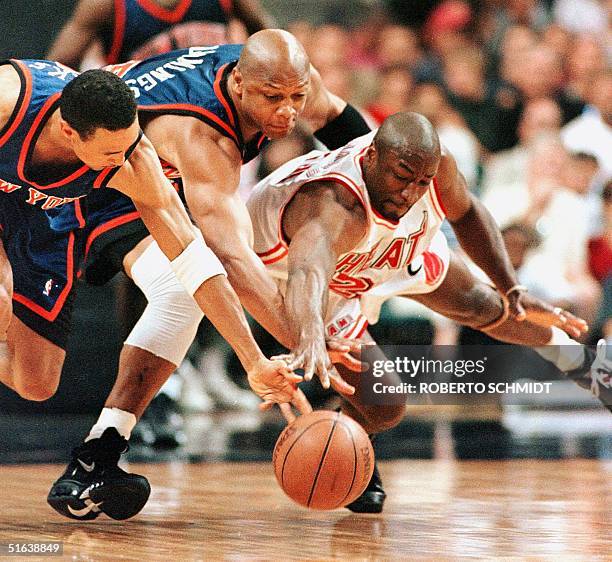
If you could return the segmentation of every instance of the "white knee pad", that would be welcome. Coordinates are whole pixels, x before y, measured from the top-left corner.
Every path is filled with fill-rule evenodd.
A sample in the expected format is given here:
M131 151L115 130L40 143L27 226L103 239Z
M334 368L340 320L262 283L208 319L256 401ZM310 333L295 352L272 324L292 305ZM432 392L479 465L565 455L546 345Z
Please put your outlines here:
M172 271L169 261L154 241L134 263L131 270L131 277L144 294L148 302L144 312L129 335L125 343L148 351L178 366L182 361L195 336L199 324L203 317L203 313L192 296L187 293Z

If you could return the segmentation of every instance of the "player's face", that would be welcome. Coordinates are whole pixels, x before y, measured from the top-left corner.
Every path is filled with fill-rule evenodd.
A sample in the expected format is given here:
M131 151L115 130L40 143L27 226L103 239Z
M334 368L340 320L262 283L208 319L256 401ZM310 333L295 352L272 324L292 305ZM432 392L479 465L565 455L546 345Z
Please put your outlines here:
M139 125L137 120L128 128L115 131L110 131L99 127L95 132L85 139L81 138L77 133L70 137L73 149L77 157L85 164L93 170L100 170L107 167L114 167L121 166L125 161L127 151L134 144L138 138L139 132Z
M270 139L286 137L294 129L298 118L304 110L309 84L309 76L293 76L259 80L251 79L245 79L242 85L241 94L242 109L254 126Z
M407 157L402 157L396 152L392 150L379 151L372 145L365 156L367 168L366 183L371 202L375 210L384 217L390 220L396 221L403 217L418 200L424 195L437 171L439 163L439 157L425 152L416 152Z

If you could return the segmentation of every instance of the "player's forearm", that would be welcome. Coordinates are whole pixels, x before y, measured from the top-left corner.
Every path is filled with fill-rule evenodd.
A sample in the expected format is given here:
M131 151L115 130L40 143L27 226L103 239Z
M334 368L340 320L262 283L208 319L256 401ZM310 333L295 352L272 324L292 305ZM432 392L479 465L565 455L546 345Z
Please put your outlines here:
M194 228L176 193L169 194L167 205L156 206L144 205L135 201L138 210L144 223L164 254L171 261L181 254L195 238Z
M242 304L260 325L284 346L290 349L295 345L295 339L291 331L284 312L283 298L275 282L270 276L256 254L249 248L242 248L240 254L236 254L236 246L229 253L219 249L218 255L227 272L229 281L236 292Z
M328 285L326 278L321 272L311 268L293 270L289 277L284 303L286 313L293 331L296 335L299 342L311 340L317 338L325 339L324 312L327 307Z
M481 203L474 199L472 206L460 220L450 222L461 246L469 257L485 272L500 292L504 294L518 282L515 271L511 263L498 226L489 212Z
M329 283L335 264L335 256L329 242L317 226L310 228L306 227L295 236L291 243L289 251L288 278L285 299L285 308L288 319L294 332L298 337L300 341L308 340L317 337L325 338L325 332L324 319L326 314L329 290Z
M240 302L237 296L226 277L222 275L217 275L204 282L193 296L202 310L222 336L234 350L244 368L248 373L256 362L264 358L263 354L254 339Z

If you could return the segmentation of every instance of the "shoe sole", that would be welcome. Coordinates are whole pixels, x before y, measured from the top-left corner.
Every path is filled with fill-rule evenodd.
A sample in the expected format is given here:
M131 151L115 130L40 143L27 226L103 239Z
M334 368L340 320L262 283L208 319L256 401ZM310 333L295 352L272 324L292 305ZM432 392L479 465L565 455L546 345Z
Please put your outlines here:
M151 489L147 479L142 476L140 482L116 482L102 486L90 491L90 498L94 503L98 503L102 502L100 506L101 511L114 520L124 520L135 516L141 511L147 502L150 495Z
M123 520L131 518L140 512L148 500L151 490L150 486L146 478L142 477L138 482L118 482L98 487L90 492L90 500L96 504L101 504L98 511L91 511L82 516L74 515L67 507L71 507L75 510L83 509L83 500L77 499L73 496L52 494L52 490L48 495L47 502L56 512L68 518L83 521L88 521L96 519L100 513L104 513L111 518L117 520Z

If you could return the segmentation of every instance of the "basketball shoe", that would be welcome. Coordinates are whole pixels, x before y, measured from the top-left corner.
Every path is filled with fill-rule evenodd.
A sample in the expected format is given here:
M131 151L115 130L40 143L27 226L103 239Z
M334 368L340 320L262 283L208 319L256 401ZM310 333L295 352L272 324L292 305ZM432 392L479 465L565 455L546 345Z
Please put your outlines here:
M612 361L606 358L606 340L600 339L595 352L587 346L584 347L585 357L582 367L566 372L567 376L577 384L583 388L589 390L603 403L606 408L612 412Z
M49 505L59 513L69 518L81 520L93 520L102 512L113 519L120 520L127 519L137 514L144 506L150 494L150 486L146 478L140 475L128 473L118 467L118 462L122 454L128 450L127 440L120 436L116 428L110 427L105 430L101 437L83 443L72 451L72 459L63 475L53 484L47 498Z
M375 463L372 477L369 483L362 495L345 507L351 511L357 513L378 513L382 512L384 503L386 497L378 469L377 464Z

